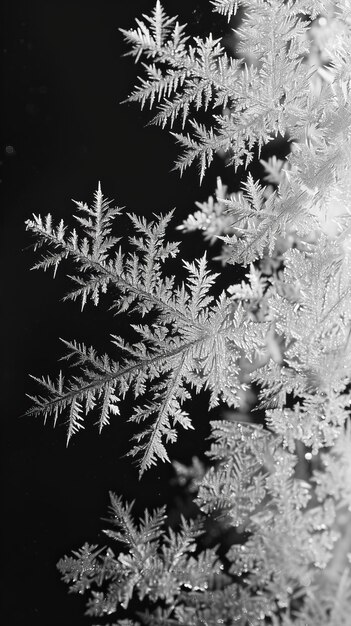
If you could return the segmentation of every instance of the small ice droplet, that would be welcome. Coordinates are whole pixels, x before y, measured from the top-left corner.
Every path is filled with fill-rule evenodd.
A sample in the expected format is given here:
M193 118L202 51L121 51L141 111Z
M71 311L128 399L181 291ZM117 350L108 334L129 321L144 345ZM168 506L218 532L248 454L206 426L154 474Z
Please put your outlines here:
M6 145L5 150L5 154L8 156L14 156L16 153L14 146L10 145Z
M280 608L285 608L289 605L288 604L285 600L278 600L278 602L277 603Z

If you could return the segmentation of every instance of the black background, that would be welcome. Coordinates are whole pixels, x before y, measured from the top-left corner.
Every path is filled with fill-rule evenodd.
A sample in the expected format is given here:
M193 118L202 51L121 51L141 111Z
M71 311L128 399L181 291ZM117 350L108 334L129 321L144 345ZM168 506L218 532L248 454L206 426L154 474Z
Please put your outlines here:
M127 452L129 432L123 417L114 419L99 437L91 419L66 449L64 424L54 429L31 417L21 417L31 404L24 394L37 392L36 384L27 375L58 374L58 360L64 351L58 337L82 340L104 349L111 332L119 333L119 323L103 305L97 309L89 305L81 315L79 303L62 303L60 299L70 286L62 269L54 282L49 274L29 271L36 259L23 223L33 213L50 213L72 225L73 199L90 202L100 179L104 194L131 211L150 217L152 212L164 212L176 207L175 225L193 209L195 200L203 200L214 190L218 173L233 189L234 175L218 160L200 187L194 167L181 178L171 170L177 151L172 137L155 127L145 127L151 115L136 105L121 104L131 90L139 71L131 58L121 56L127 51L118 28L132 28L135 18L152 9L154 1L82 0L21 0L14 2L7 0L4 11L4 72L2 108L1 185L3 194L1 231L3 364L2 369L2 534L1 617L3 624L50 626L90 624L90 620L83 616L84 599L68 593L54 566L59 558L85 542L104 542L101 518L106 515L109 489L130 499L137 498L137 511L171 502L174 494L168 487L172 469L166 465L149 472L139 485L135 467L121 456ZM219 37L229 30L225 18L212 15L209 2L188 0L184 3L162 2L169 14L179 13L182 22L189 22L189 34L203 36L211 30ZM192 404L192 415L197 427L196 433L182 433L179 445L173 446L171 457L186 461L205 447L204 438L209 432L206 398L200 398ZM204 253L201 237L184 238L183 257L189 259ZM127 220L121 220L121 233L128 233ZM234 282L233 268L228 270Z

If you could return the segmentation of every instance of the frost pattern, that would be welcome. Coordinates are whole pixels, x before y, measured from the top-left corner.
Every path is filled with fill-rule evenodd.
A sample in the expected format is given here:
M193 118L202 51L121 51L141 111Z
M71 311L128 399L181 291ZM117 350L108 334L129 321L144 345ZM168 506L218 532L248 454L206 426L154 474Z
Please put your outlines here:
M94 348L66 340L67 356L74 368L70 378L36 378L44 393L34 397L30 414L58 420L64 412L68 417L68 440L84 426L85 415L91 410L98 415L99 431L121 412L127 392L139 400L130 419L139 427L129 454L138 458L140 474L159 460L168 461L168 445L177 439L177 427L192 428L186 407L194 392L209 390L209 409L221 403L234 409L230 420L213 420L208 470L199 463L188 469L175 464L184 482L189 478L199 515L196 521L183 518L176 529L169 525L164 507L135 522L131 505L111 493L111 516L107 549L88 545L59 561L59 570L72 591L89 594L87 613L95 618L115 614L119 626L231 625L250 626L349 626L351 606L350 390L351 280L350 171L351 6L349 0L257 0L251 1L213 0L213 10L229 19L242 7L244 15L238 34L237 57L232 59L211 35L190 41L176 18L168 17L158 0L152 14L137 20L137 29L122 32L136 61L143 57L146 74L128 100L158 107L153 122L162 126L182 124L183 132L174 134L184 150L176 166L181 172L196 159L202 179L216 152L226 153L228 165L248 165L258 149L279 135L289 138L291 150L286 160L262 160L267 187L248 173L240 191L230 194L219 179L214 197L197 205L197 211L179 226L185 232L201 229L207 241L223 240L221 263L248 266L245 278L217 295L220 276L210 271L206 257L184 263L185 280L178 283L166 265L180 253L178 243L167 241L166 232L172 215L156 216L152 222L129 215L135 234L129 239L130 252L116 234L115 222L122 212L104 198L99 185L92 207L78 202L77 230L36 215L26 225L46 251L35 267L55 270L67 258L76 268L74 287L67 297L98 305L105 292L116 295L114 311L127 316L137 339L129 343L121 336L112 337L113 354L99 355ZM258 406L265 416L263 425L254 424L252 415L243 409L243 399L253 385L259 389ZM229 531L235 535L229 546L214 544ZM200 109L212 115L208 127L197 119Z

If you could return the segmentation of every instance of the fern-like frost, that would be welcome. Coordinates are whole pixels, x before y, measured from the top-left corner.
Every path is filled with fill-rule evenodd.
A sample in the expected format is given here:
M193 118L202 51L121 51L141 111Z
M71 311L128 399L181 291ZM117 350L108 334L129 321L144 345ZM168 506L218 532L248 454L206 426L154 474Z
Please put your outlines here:
M176 441L178 427L191 428L191 421L182 404L190 398L189 388L210 390L210 407L216 406L220 398L232 406L238 405L240 386L238 360L243 352L254 353L263 341L265 328L256 328L243 312L240 304L223 294L216 300L210 294L218 276L208 271L205 257L193 263L183 262L188 275L184 283L178 285L164 274L163 263L178 254L178 244L165 242L164 237L171 215L156 217L152 224L133 215L129 216L136 232L129 242L136 252L124 254L117 238L111 234L112 219L120 214L120 210L111 208L109 202L104 199L99 188L92 209L81 203L77 205L88 217L77 217L83 235L74 228L70 233L62 222L55 228L50 218L35 217L27 222L27 227L36 237L38 242L52 250L34 267L46 270L54 265L55 272L60 262L70 257L79 273L71 277L76 286L66 297L74 300L80 297L83 307L90 298L97 305L101 295L111 288L119 293L113 306L120 314L132 311L140 316L153 315L152 326L132 324L133 330L140 335L140 340L130 345L118 336L113 336L113 343L117 348L117 360L107 355L98 356L95 349L67 341L67 357L79 372L65 382L61 376L56 384L44 378L37 380L46 391L46 395L33 397L34 405L28 414L57 418L61 413L69 411L67 441L84 425L84 415L98 406L100 414L98 421L100 431L109 423L110 417L119 414L119 403L129 391L137 398L149 390L150 400L136 407L130 419L143 427L134 437L136 443L129 454L139 457L141 474L158 460L169 461L165 444Z

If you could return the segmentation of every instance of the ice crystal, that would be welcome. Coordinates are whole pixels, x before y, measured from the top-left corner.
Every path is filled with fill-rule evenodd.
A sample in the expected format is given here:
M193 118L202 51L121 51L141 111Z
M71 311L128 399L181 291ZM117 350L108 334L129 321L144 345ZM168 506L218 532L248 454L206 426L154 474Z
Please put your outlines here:
M216 152L226 153L227 165L249 165L255 152L279 136L289 142L290 152L284 161L275 157L261 159L267 187L249 172L239 191L231 194L219 179L214 197L197 205L197 211L180 225L180 231L201 230L207 241L222 240L221 263L250 266L242 282L230 282L215 296L220 276L210 271L206 256L183 264L187 276L182 283L167 273L165 263L179 255L179 243L168 242L166 234L172 215L156 216L152 222L129 215L135 232L128 245L117 237L115 222L122 210L111 207L98 187L92 208L78 202L77 230L37 215L26 223L39 245L49 249L35 267L56 269L68 258L77 268L72 292L66 297L98 305L106 290L115 296L114 310L134 320L129 324L138 337L132 344L119 334L112 337L113 353L104 355L75 341L64 342L76 372L66 379L37 378L44 395L35 396L29 413L56 420L65 412L68 416L68 440L80 429L89 410L97 413L100 432L116 414L124 413L123 399L129 392L138 402L130 419L139 427L129 454L138 457L141 474L159 460L169 460L168 445L177 439L177 428L193 428L187 409L194 392L209 391L209 409L225 402L230 419L213 421L208 470L200 463L188 470L175 462L200 512L196 521L182 518L179 528L168 527L165 508L146 514L136 525L131 506L113 494L111 526L105 533L112 547L103 548L87 545L59 562L60 573L74 592L90 594L88 614L99 618L116 613L119 626L146 625L154 626L236 624L243 626L348 626L351 608L350 546L351 260L350 190L351 142L351 8L349 0L253 0L214 0L212 10L229 19L242 7L243 20L236 32L237 49L234 59L211 34L190 41L176 18L169 17L158 0L152 14L137 20L137 29L122 32L136 61L143 57L146 74L128 100L158 106L154 124L184 127L174 135L185 150L175 166L182 171L197 159L202 179ZM261 424L253 424L255 412L245 413L241 402L250 385L259 392L255 407L263 415ZM209 123L199 119L198 111L207 111Z

